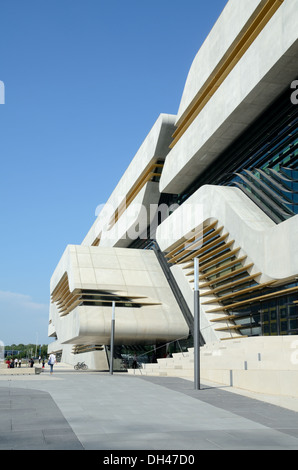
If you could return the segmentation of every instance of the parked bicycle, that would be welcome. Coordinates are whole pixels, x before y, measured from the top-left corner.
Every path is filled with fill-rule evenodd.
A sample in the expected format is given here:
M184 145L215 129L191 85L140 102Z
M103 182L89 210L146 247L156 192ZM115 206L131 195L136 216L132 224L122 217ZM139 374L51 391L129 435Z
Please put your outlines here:
M86 362L78 362L74 367L75 370L87 370L88 368L88 366L84 363Z

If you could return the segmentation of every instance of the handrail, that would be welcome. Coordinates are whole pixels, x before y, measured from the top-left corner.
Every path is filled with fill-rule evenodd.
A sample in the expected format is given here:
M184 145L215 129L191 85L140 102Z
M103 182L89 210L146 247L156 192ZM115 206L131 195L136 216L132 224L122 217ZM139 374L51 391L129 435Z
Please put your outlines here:
M154 352L158 349L160 349L167 345L169 345L173 343L178 342L179 347L182 354L183 354L183 352L179 342L179 340L186 339L190 336L188 335L181 337L169 342L167 342L163 344L160 346L153 348L155 349L150 350L143 354L138 355L138 357L146 356L152 352Z
M154 239L151 244L152 248L155 253L161 267L164 273L168 283L173 293L182 313L189 328L193 336L194 323L193 316L189 308L173 275L168 264L168 262L165 258L157 242Z

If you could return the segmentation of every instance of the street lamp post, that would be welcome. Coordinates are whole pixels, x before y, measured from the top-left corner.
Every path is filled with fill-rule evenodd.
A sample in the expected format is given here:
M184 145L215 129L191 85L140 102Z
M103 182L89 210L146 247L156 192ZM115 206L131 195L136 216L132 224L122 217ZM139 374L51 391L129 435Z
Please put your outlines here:
M200 390L200 305L199 282L199 260L197 256L194 260L194 386L195 390Z
M115 301L113 301L112 304L112 311L111 330L110 351L110 375L113 375L113 367L114 349L114 345L115 327Z

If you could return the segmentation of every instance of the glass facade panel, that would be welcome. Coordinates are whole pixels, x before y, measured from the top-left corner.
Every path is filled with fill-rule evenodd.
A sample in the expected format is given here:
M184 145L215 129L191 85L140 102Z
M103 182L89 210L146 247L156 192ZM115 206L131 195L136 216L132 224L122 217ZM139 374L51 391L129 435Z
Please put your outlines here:
M265 336L288 335L298 334L298 310L297 295L285 295L266 302L264 301L256 302L248 307L240 309L235 309L229 313L235 316L234 321L236 325L241 325L239 332L243 335L252 336L261 335Z

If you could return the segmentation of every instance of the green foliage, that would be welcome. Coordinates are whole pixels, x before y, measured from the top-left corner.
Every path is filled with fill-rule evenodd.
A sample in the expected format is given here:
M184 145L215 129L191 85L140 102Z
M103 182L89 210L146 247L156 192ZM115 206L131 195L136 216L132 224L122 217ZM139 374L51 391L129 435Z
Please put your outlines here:
M47 351L48 345L44 345L28 344L27 345L21 344L13 344L11 345L6 345L5 347L5 351L19 351L19 354L13 354L13 357L22 358L37 357L40 355L42 358L47 356Z

